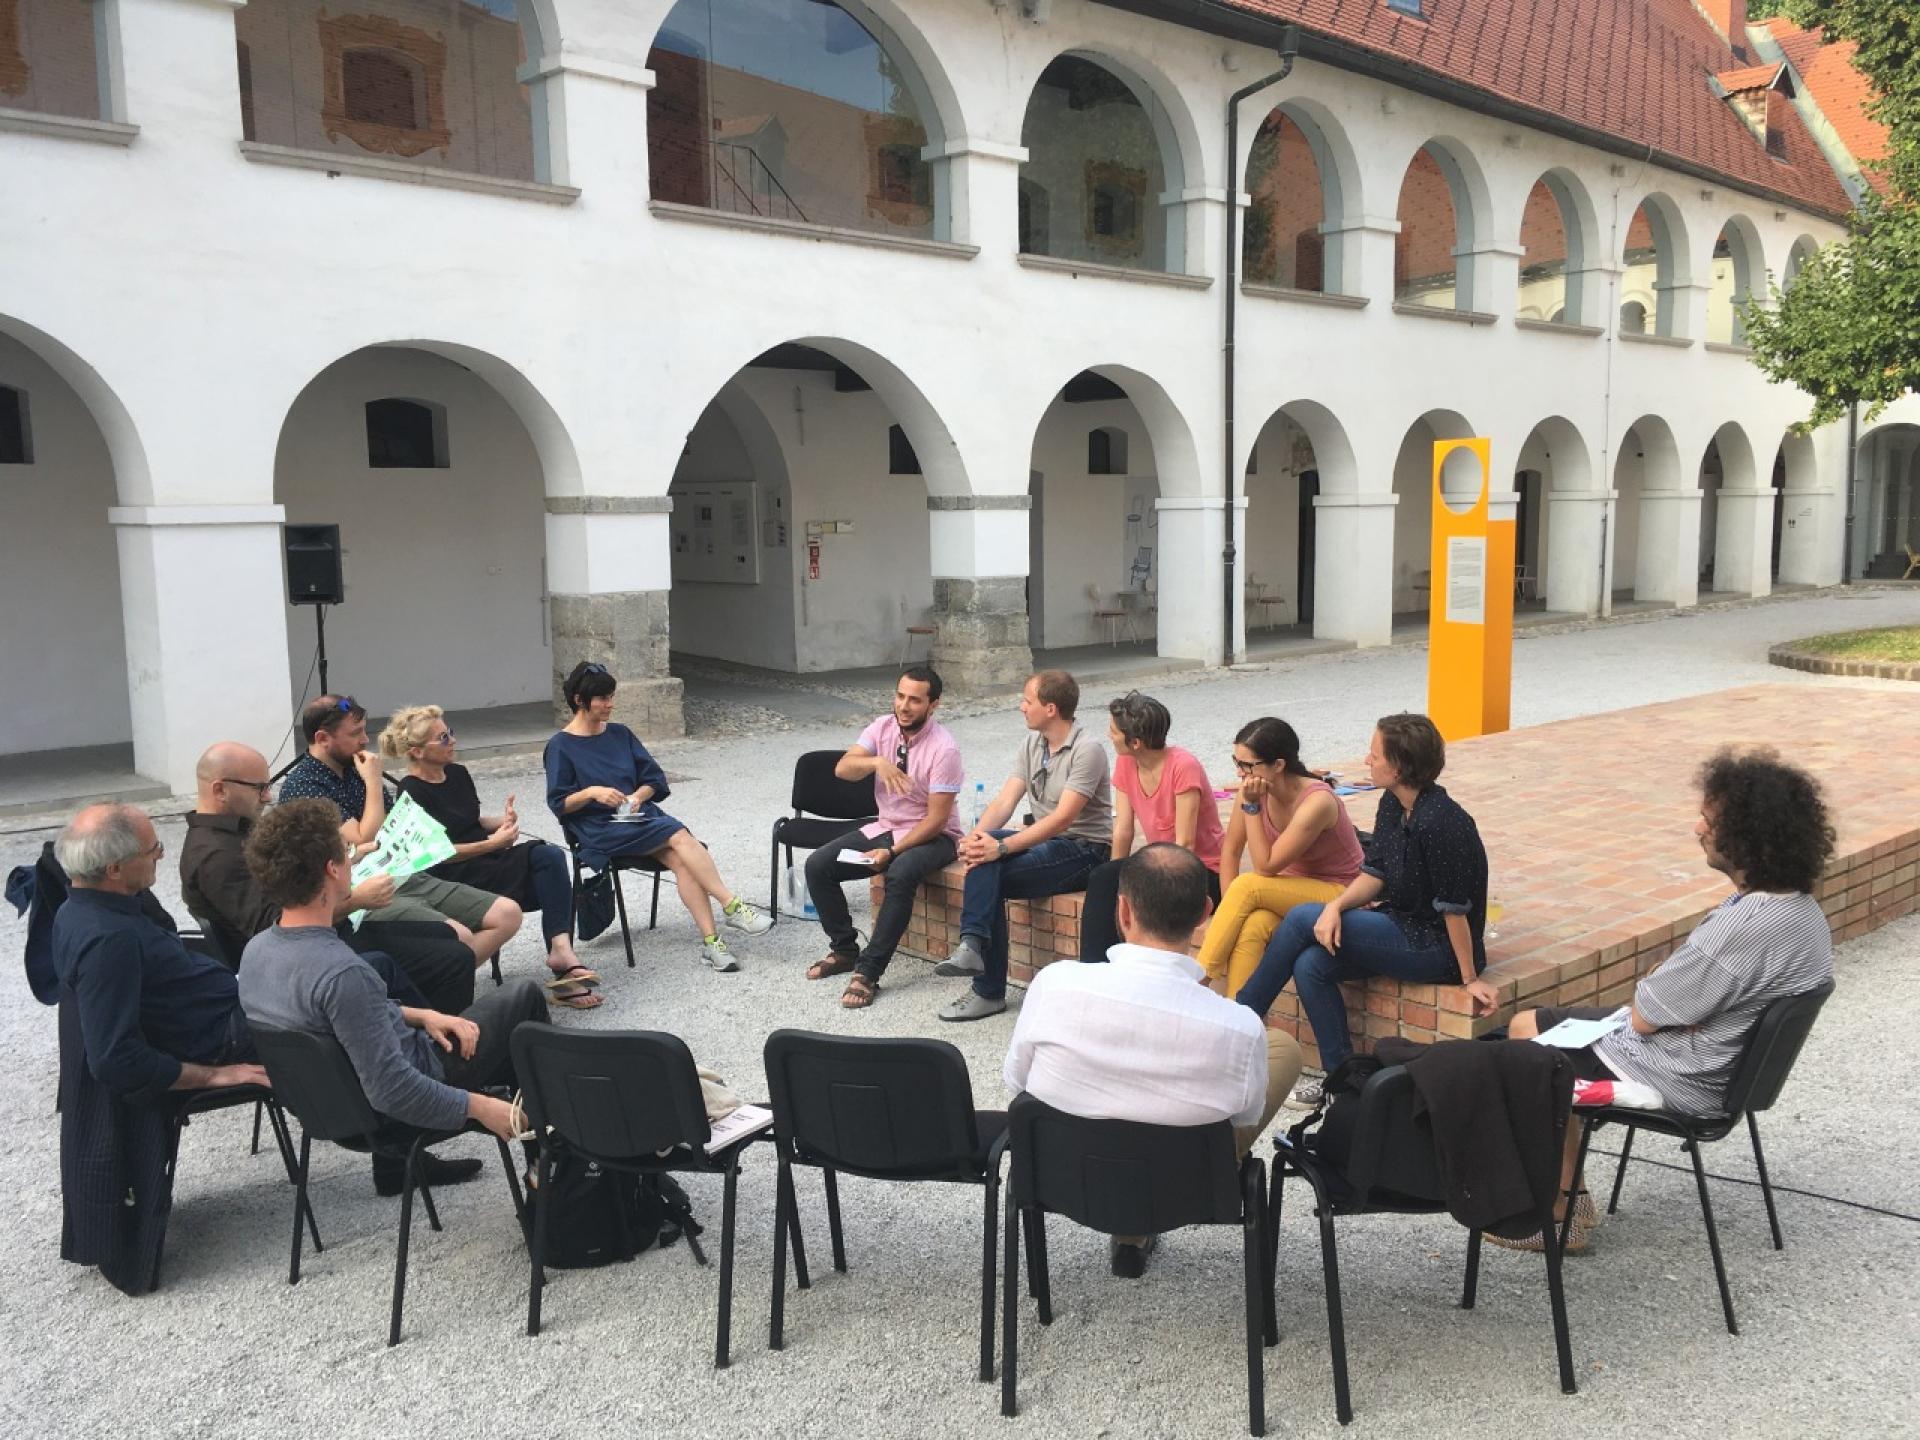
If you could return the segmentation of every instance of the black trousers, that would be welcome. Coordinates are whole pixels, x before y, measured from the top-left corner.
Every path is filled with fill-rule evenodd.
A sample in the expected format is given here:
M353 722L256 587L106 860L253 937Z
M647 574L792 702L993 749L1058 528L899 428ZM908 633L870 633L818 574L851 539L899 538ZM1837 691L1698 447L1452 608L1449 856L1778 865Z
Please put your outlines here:
M389 980L389 993L398 1003L458 1015L474 1003L476 969L472 950L444 924L428 921L380 921L368 918L357 930L343 934L350 946L365 957L377 953L388 956L420 999L406 999L386 970L381 971Z
M1088 963L1107 961L1107 950L1124 939L1118 928L1117 913L1120 871L1125 861L1108 861L1094 869L1089 877L1084 896L1080 921L1080 961ZM1208 870L1208 891L1210 900L1216 907L1220 900L1220 886L1217 872Z

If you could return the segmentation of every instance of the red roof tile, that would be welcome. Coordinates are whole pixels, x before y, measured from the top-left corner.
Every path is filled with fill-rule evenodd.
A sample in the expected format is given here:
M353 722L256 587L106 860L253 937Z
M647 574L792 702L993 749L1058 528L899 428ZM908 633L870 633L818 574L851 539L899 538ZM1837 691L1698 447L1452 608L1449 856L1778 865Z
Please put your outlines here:
M1797 113L1786 118L1777 153L1771 153L1707 82L1738 58L1690 0L1425 0L1422 19L1398 14L1382 0L1215 0L1226 8L1286 23L1464 84L1544 116L1558 117L1702 168L1732 184L1787 197L1814 211L1838 216L1852 209L1847 194Z
M1888 144L1888 130L1867 112L1875 94L1870 83L1854 63L1856 47L1850 40L1823 44L1821 32L1802 30L1783 17L1766 21L1766 26L1798 74L1806 90L1856 161L1863 162L1886 157Z
M1769 64L1719 72L1715 77L1729 94L1770 88L1785 73L1786 67L1780 64Z

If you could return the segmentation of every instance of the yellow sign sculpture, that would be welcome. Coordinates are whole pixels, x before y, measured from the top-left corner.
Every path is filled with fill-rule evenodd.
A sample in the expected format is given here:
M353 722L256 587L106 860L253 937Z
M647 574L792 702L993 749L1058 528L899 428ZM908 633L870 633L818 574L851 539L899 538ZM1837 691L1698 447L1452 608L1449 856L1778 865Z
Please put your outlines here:
M1490 517L1490 446L1487 438L1436 441L1433 458L1429 678L1428 713L1444 737L1451 741L1507 730L1510 712L1516 524L1513 519L1495 520ZM1478 460L1478 489L1472 505L1462 513L1448 504L1441 478L1448 458L1458 451L1467 451Z

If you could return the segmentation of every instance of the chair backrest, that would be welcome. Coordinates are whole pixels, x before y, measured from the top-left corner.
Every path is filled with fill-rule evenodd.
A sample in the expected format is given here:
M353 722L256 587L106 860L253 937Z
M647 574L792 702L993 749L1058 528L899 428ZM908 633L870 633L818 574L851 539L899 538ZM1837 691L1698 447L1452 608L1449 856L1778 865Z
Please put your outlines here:
M1234 1131L1226 1121L1191 1127L1162 1126L1121 1120L1094 1120L1068 1115L1024 1093L1009 1107L1011 1182L1018 1206L1038 1205L1102 1233L1125 1235L1157 1234L1189 1225L1238 1222L1242 1212Z
M924 1176L973 1173L979 1141L967 1064L953 1044L934 1039L841 1037L783 1028L770 1035L763 1051L778 1142L790 1155L840 1168L885 1175Z
M276 1098L299 1119L307 1136L329 1142L374 1136L384 1122L371 1107L346 1051L332 1036L255 1024L249 1028L262 1064L266 1067Z
M874 818L878 809L872 778L853 781L840 780L834 773L835 766L846 752L839 750L818 750L804 753L795 761L792 784L791 803L796 812L832 819L862 820Z
M1414 1122L1415 1084L1404 1066L1389 1066L1369 1076L1360 1094L1358 1116L1353 1126L1345 1176L1360 1204L1391 1204L1409 1201L1443 1205L1446 1193L1430 1128Z
M530 1120L538 1134L551 1130L570 1148L589 1157L617 1162L646 1159L677 1146L703 1147L711 1135L697 1070L691 1052L679 1037L662 1032L631 1030L567 1031L546 1023L528 1022L516 1027L509 1040L512 1056Z
M1814 989L1775 1000L1763 1010L1736 1063L1726 1091L1725 1108L1729 1115L1769 1109L1776 1102L1821 1010L1835 988L1830 979Z

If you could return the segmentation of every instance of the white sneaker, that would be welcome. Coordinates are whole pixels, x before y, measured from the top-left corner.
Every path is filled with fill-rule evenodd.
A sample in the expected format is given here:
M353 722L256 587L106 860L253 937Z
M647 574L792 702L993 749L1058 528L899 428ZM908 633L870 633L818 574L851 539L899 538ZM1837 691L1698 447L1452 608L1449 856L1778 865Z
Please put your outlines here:
M716 934L703 940L700 950L700 957L705 964L717 972L726 973L737 972L740 968L739 962L729 950L723 938Z
M1300 1080L1294 1087L1284 1103L1289 1108L1299 1110L1313 1110L1321 1105L1323 1098L1323 1083L1321 1079L1308 1077Z
M746 901L737 898L732 906L723 910L722 918L724 925L750 935L763 934L774 926L774 919L762 913Z
M935 968L935 975L951 978L970 978L984 973L985 967L984 957L969 939L963 938L954 948L948 959L937 964Z

